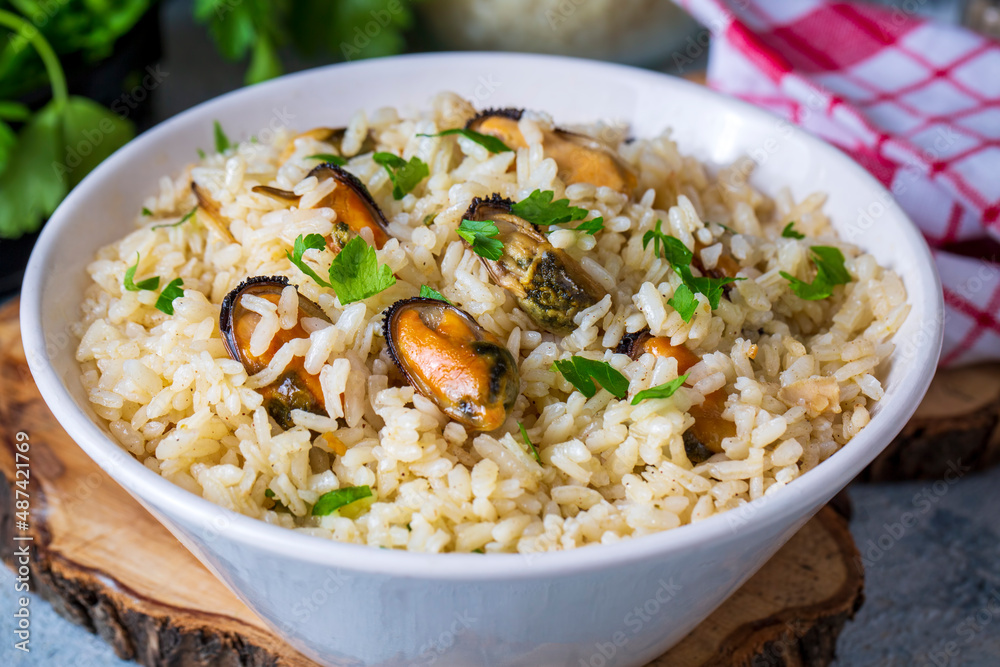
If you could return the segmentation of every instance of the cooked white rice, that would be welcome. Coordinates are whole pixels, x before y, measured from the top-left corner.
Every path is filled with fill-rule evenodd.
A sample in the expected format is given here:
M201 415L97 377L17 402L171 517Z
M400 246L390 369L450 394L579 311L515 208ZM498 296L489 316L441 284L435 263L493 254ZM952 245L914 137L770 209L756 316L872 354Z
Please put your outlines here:
M282 164L278 159L295 134L280 131L271 144L244 142L224 154L208 156L173 178L165 176L145 204L154 216L137 216L137 230L97 253L82 309L77 356L90 402L120 444L151 470L223 507L281 526L336 540L418 551L538 552L611 542L695 522L775 492L829 457L868 423L871 407L883 394L878 368L893 349L890 339L910 310L899 276L835 235L823 210L822 193L796 203L786 191L772 200L748 186L746 163L712 174L697 160L679 153L669 134L619 144L620 156L637 170L642 197L638 200L584 183L565 187L537 139L553 121L543 114L526 114L519 126L531 147L495 155L463 137L422 138L415 135L459 126L476 113L467 100L441 93L423 115L401 118L393 108L355 114L343 145L351 153L371 129L381 150L422 158L432 173L414 192L394 202L386 172L367 154L352 158L346 167L367 185L389 221L390 239L377 255L398 277L394 287L347 307L296 269L284 256L299 234L332 232L333 210L309 208L321 198L308 156L334 149L311 138L297 138L292 157ZM392 375L380 327L383 309L425 284L436 289L506 343L520 366L521 393L504 427L492 433L471 433ZM577 260L610 296L577 316L578 329L563 338L539 331L454 232L473 197L497 192L518 201L539 188L604 217L606 229L595 237L568 230L553 231L549 239ZM247 276L283 275L326 312L333 324L313 320L311 336L284 347L273 373L298 354L319 375L329 415L294 412L295 427L283 432L268 416L256 388L267 384L269 370L252 377L226 353L219 331L220 302ZM702 357L674 397L631 404L602 390L588 400L550 366L575 354L608 361L630 380L629 396L677 377L677 361L647 354L636 360L612 352L624 333L647 328ZM728 248L745 275L713 313L704 301L688 324L667 302L680 280L641 238L657 222L691 248L698 240L703 264L710 269L719 257L724 224L735 231ZM720 387L728 393L724 418L735 423L736 436L723 441L724 452L694 466L687 457L681 435L693 421L686 410ZM792 293L779 270L803 276L809 244L840 247L854 281L823 301L804 301ZM326 491L369 484L377 500L359 517L309 515L311 506ZM176 221L193 207L192 178L220 202L236 243L228 243L206 227L200 215L185 224L153 230L153 225ZM123 290L124 273L142 255L136 277L184 278L184 291L171 317L154 308L157 292ZM263 314L253 347L264 350L274 332L289 325L294 291L278 303L243 301ZM304 198L291 209L250 189L260 183L294 191ZM542 457L538 465L521 441L517 422L523 422ZM807 239L782 238L780 231L791 220ZM603 125L588 130L619 143ZM338 440L348 451L333 453Z

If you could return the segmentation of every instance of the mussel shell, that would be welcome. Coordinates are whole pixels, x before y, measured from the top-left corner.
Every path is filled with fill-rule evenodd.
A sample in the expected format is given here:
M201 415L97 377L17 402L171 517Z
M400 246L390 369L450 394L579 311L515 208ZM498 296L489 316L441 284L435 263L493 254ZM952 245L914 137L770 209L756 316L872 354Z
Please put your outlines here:
M298 324L294 329L278 331L269 349L263 356L255 357L249 353L249 341L260 315L243 307L241 301L242 295L251 294L276 302L284 288L289 285L288 279L282 276L258 276L246 280L228 294L222 302L220 314L220 330L224 345L231 358L241 362L249 375L253 375L263 370L283 343L293 338L308 337ZM289 428L293 425L290 414L293 409L299 409L319 414L325 414L322 390L317 376L306 373L302 365L302 359L296 356L276 382L258 390L264 398L264 405L269 413L282 428ZM317 305L300 294L298 298L300 323L304 316L330 321L328 317Z
M516 361L508 350L491 334L484 329L465 311L437 299L416 297L396 302L385 311L383 331L390 357L413 388L432 401L451 419L480 431L491 431L503 425L520 391L520 379ZM437 359L430 356L440 344L455 345L455 341L447 333L453 333L456 320L444 321L450 315L456 317L470 337L450 349L451 355ZM414 332L401 329L407 314L416 311L421 326L438 337L437 341L412 340ZM453 331L441 333L440 326L446 325Z
M383 213L372 197L365 184L353 174L332 163L323 163L311 170L307 176L314 176L320 181L330 178L336 180L338 185L333 192L321 201L319 205L331 207L336 211L339 221L345 222L354 232L360 233L361 229L367 227L372 231L376 248L381 249L390 237L388 230L388 223ZM357 204L361 205L366 215L359 215L354 208ZM342 187L354 195L353 199L346 199Z
M495 193L490 199L475 198L463 218L471 220L494 222L499 230L499 238L504 244L503 254L497 261L480 257L495 282L513 295L522 309L542 328L557 334L570 333L574 328L573 319L577 313L597 303L606 294L568 254L552 245L536 226L511 212L512 202Z
M651 337L648 327L635 332L630 333L626 332L619 342L614 351L618 354L624 354L636 361L644 352L643 348L647 339Z

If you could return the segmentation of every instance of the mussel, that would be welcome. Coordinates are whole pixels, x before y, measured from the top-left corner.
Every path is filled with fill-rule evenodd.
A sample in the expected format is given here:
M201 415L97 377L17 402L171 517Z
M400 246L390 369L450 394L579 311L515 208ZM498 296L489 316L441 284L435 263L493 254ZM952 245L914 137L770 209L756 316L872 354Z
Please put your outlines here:
M337 183L333 190L316 204L317 207L331 208L335 211L337 223L344 223L353 234L358 234L365 228L371 230L376 248L381 249L389 238L386 218L363 183L351 173L331 163L324 163L311 170L307 176L314 176L321 182L331 177ZM252 191L293 204L299 203L300 197L293 192L267 186L254 186ZM327 239L328 245L333 252L338 252L350 235L341 244L338 240L338 229ZM341 228L340 237L348 231Z
M296 148L295 141L300 138L311 138L323 143L331 144L339 154L345 157L351 157L355 154L374 152L376 145L374 136L369 132L358 151L349 156L344 154L342 147L342 142L348 128L334 128L318 127L301 133L292 138L280 157L280 162L284 163L292 156Z
M289 285L288 278L260 276L247 279L227 295L221 304L220 329L226 350L233 359L241 362L249 375L254 375L265 369L275 353L290 340L309 337L301 322L305 317L330 321L318 305L298 294L298 321L289 329L279 329L274 335L268 348L263 354L253 355L250 351L250 341L261 316L243 306L242 299L246 294L259 297L277 305L283 290ZM305 371L303 357L293 357L281 376L274 382L258 390L264 398L263 406L282 428L292 428L291 410L298 409L319 414L326 414L319 376Z
M229 222L226 217L222 215L220 205L211 197L207 191L192 180L191 189L195 196L198 203L198 208L205 214L203 220L205 225L216 233L228 243L234 243L235 239L232 235L229 229Z
M493 222L499 230L498 238L503 242L503 254L497 261L480 257L495 282L513 295L522 309L540 326L554 333L563 334L571 332L574 327L573 319L577 313L595 304L604 296L604 292L568 254L552 245L536 226L511 212L512 202L495 194L489 199L475 198L464 216L467 220Z
M703 403L690 407L689 412L696 422L684 435L685 450L690 460L696 464L704 461L714 453L722 452L722 439L736 435L735 425L722 417L727 396L725 390L721 389L706 395ZM647 328L640 331L625 335L619 343L615 351L637 359L647 352L658 357L672 357L677 360L678 374L683 374L701 360L684 345L673 346L668 338L651 335Z
M484 329L465 311L437 299L416 297L396 302L385 311L383 330L389 354L403 375L415 390L431 400L451 419L479 431L492 431L503 425L520 391L520 379L516 361L508 350L494 336Z
M567 185L577 183L588 183L598 186L605 186L630 195L637 185L637 178L633 170L602 142L589 136L561 129L555 128L544 133L543 148L545 155L554 159L558 166L560 176ZM496 137L515 150L528 146L518 126L523 110L507 108L485 110L467 122L466 128L484 134Z

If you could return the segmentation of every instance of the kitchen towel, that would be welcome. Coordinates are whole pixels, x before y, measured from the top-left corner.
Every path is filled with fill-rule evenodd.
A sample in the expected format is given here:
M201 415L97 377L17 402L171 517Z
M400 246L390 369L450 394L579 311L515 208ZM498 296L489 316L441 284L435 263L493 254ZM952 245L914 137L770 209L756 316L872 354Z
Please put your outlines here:
M1000 358L1000 170L1000 43L959 27L925 20L913 14L920 1L912 0L895 9L854 2L830 2L823 0L675 0L712 32L707 81L714 88L775 112L841 148L878 178L921 230L932 249L943 283L946 317L942 365L966 364ZM868 213L876 225L878 209ZM679 65L689 56L678 51Z

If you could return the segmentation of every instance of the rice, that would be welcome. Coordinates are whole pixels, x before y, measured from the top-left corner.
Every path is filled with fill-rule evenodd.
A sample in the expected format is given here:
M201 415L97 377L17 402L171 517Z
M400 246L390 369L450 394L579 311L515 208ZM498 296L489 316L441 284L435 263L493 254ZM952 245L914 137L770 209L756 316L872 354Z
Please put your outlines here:
M837 239L824 212L822 192L796 203L786 190L769 199L749 185L746 160L715 173L679 151L669 134L619 143L616 151L638 174L637 198L585 183L565 185L539 142L553 121L542 113L526 113L519 125L529 147L494 155L465 137L417 137L461 125L476 112L467 100L441 93L424 113L406 116L388 108L354 115L340 144L348 155L359 150L370 130L380 151L419 157L430 166L430 177L397 202L386 172L366 153L350 158L346 167L364 182L387 217L390 238L376 256L395 273L397 284L367 299L343 307L334 294L302 274L285 256L299 234L330 234L336 221L332 209L317 208L334 183L306 176L317 162L308 156L337 149L313 136L280 130L270 144L244 142L224 154L207 156L172 179L165 177L144 204L153 218L138 216L136 230L96 254L76 331L81 379L93 408L122 447L157 474L224 507L280 526L335 540L417 551L539 552L612 542L696 522L776 492L821 463L865 427L883 393L880 370L893 349L891 338L909 312L902 280L859 249ZM386 306L417 294L423 284L438 291L505 344L517 362L522 386L510 416L498 430L482 434L451 420L431 401L400 380L386 351L380 322ZM607 296L576 315L574 331L562 337L541 331L454 232L474 196L525 199L534 189L549 190L606 221L599 235L553 228L548 239L575 259ZM714 311L702 293L688 322L670 305L681 279L642 239L657 224L696 252L706 271L735 259L745 280L734 283ZM285 276L291 281L275 302L244 294L241 305L260 317L249 344L253 355L267 352L278 334L301 325L304 335L284 343L254 375L227 354L219 328L220 304L226 295L249 276ZM325 415L293 409L287 430L269 417L261 391L294 365L319 378ZM853 280L826 299L807 302L794 294L780 272L803 275L815 244L839 247ZM636 359L613 352L623 336L645 329L698 356L683 386L672 397L629 403L636 393L678 378L678 359L644 354ZM628 378L630 394L622 401L603 389L588 399L551 366L574 355L605 362ZM689 411L721 395L720 417L733 431L707 460L691 459L685 437L694 420ZM140 255L136 280L157 274L163 283L182 277L184 293L169 316L155 307L157 292L124 290L123 276ZM374 497L357 511L312 517L311 508L324 493L368 484ZM192 180L216 199L235 242L219 238L202 211L186 223L167 228L195 206ZM297 207L251 191L256 184L291 190L302 197ZM300 297L317 303L328 318L296 319ZM806 239L784 238L780 231L791 221ZM521 438L520 422L538 453L538 461Z

